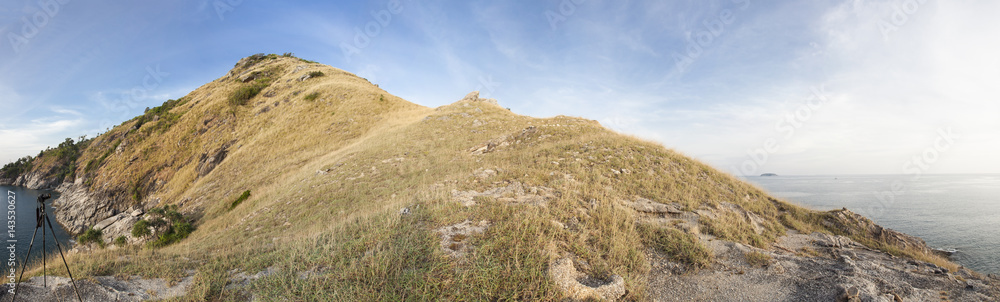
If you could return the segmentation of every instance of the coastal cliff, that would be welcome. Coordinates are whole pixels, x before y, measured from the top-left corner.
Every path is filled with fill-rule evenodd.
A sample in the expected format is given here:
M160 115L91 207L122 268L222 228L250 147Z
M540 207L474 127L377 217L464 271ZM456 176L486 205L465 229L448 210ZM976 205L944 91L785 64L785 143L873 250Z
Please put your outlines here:
M92 139L69 140L20 166L16 181L61 191L55 217L73 233L96 236L67 256L75 275L93 277L83 281L93 301L112 296L146 298L180 297L192 300L561 300L876 301L947 299L955 301L997 300L999 280L964 269L933 251L921 239L887 229L849 210L814 211L791 204L725 173L657 144L617 134L590 120L572 117L535 118L516 114L475 92L444 106L429 108L410 103L349 72L290 56L256 55L240 60L228 73L179 99L168 101ZM25 284L40 300L53 293L33 281ZM171 295L152 296L138 284L154 284ZM54 292L67 292L64 282Z

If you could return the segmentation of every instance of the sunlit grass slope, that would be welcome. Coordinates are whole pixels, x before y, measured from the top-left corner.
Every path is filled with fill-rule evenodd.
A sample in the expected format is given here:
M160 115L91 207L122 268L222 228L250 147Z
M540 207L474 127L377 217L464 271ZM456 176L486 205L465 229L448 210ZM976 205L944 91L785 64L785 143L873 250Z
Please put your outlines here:
M660 250L695 268L711 266L711 258L694 234L674 226L648 224L624 203L642 198L665 204L676 203L682 210L716 212L698 221L703 232L728 240L765 248L789 229L838 233L821 223L829 213L814 212L771 198L759 189L658 144L615 133L590 120L570 117L536 118L519 115L486 101L464 100L435 109L411 104L346 71L290 57L266 56L242 60L230 74L113 129L92 141L81 157L79 172L93 190L104 190L119 207L176 204L195 220L196 230L185 240L163 248L133 247L97 250L69 256L76 275L134 275L173 278L195 275L187 300L245 299L250 294L262 299L317 300L558 300L562 295L545 273L556 258L573 257L589 265L577 268L598 279L617 274L625 279L626 300L643 300L650 266L645 253ZM487 221L489 227L462 242L470 247L458 257L443 251L438 229L466 221ZM455 199L460 193L513 187L544 197L520 200L517 191L475 197L465 205ZM250 276L262 271L273 272L236 287L225 285L241 271ZM736 206L754 217L717 210ZM248 189L251 196L238 204L233 201ZM209 162L224 156L212 170Z

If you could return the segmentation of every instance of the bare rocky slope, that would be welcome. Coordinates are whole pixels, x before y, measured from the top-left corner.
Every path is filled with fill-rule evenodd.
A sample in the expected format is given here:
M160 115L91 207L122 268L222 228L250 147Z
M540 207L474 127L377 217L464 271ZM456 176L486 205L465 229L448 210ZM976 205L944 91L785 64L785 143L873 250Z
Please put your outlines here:
M290 56L256 55L240 60L229 73L177 100L171 100L92 139L71 140L4 169L0 183L60 190L56 218L71 232L89 237L67 256L88 301L171 298L182 300L462 300L843 301L996 301L1000 280L965 269L938 255L920 239L886 229L848 210L816 212L770 197L766 192L660 145L617 134L593 121L571 117L536 118L518 115L473 92L451 105L429 108L407 102L350 73ZM43 288L37 278L25 281L21 295L30 300L43 300L73 292L63 278ZM42 275L36 266L28 275Z

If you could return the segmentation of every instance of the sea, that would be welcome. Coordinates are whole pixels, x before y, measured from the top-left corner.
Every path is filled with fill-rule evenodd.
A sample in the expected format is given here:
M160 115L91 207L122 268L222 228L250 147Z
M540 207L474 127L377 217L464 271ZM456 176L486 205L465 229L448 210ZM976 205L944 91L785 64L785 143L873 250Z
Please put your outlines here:
M42 229L39 228L32 244L32 236L36 228L36 212L38 196L45 193L51 194L52 198L45 202L46 211L54 229L50 229L46 223L45 236L46 267L62 271L64 266L57 249L55 238L60 243L65 254L71 243L69 233L59 225L55 218L52 202L59 197L59 192L44 190L32 190L21 187L5 186L0 186L0 191L4 196L4 208L3 215L4 227L2 240L4 247L0 263L5 284L9 279L11 258L16 260L16 273L20 275L22 266L31 246L30 262L41 261L43 241ZM11 232L11 219L12 215L14 219L13 232Z
M870 218L881 226L922 238L932 248L954 252L950 258L957 263L981 273L1000 274L1000 174L980 174L975 175L858 175L808 176L753 176L744 179L780 198L816 210L829 210L845 208Z

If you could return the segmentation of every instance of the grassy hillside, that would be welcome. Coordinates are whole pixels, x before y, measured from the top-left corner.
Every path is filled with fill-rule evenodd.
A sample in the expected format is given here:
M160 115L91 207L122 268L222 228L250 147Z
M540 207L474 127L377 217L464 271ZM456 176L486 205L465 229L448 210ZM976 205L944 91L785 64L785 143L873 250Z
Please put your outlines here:
M271 55L244 59L226 76L205 85L178 100L172 100L89 141L78 158L74 174L92 191L104 193L115 207L177 205L197 229L181 242L157 248L140 245L96 250L68 256L75 275L119 275L178 278L194 272L195 280L186 300L245 299L249 293L268 301L287 296L294 300L558 300L562 294L546 273L555 259L573 258L579 270L598 280L620 275L625 280L625 300L643 300L650 266L646 253L662 253L694 269L712 266L712 256L700 242L707 236L766 248L787 231L841 233L883 250L944 264L948 261L885 241L834 223L835 212L813 212L773 198L759 189L658 144L615 133L590 120L570 117L537 118L522 116L475 96L440 108L427 108L405 101L348 72L297 58ZM642 199L699 215L694 221L666 220L637 211L629 205ZM242 273L253 275L261 271L272 272L240 284L229 279ZM477 225L476 231L449 235L446 231Z

